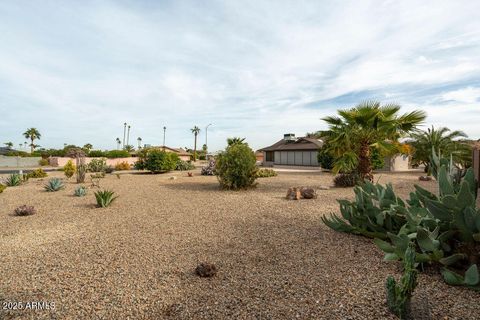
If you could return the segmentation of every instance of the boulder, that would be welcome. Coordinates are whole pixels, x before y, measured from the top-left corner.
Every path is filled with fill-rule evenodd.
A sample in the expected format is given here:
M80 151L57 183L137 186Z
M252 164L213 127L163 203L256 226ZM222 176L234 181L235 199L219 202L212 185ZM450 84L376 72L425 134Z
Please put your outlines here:
M318 189L321 190L328 190L331 188L328 186L319 186Z
M196 267L195 272L198 276L203 277L212 277L217 273L217 269L215 265L207 262L202 262Z
M419 179L421 181L431 181L432 179L432 177L430 176L420 176Z
M312 199L317 198L317 196L316 192L313 188L305 187L301 187L300 191L302 198L307 199Z
M287 192L286 199L289 200L298 200L302 197L301 196L300 188L294 187L290 187Z

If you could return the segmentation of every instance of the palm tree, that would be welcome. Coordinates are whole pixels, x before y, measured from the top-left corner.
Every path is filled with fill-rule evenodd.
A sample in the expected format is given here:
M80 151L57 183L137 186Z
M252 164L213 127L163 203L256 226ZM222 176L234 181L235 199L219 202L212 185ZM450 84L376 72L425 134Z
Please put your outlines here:
M93 148L93 145L89 143L88 143L84 145L83 148L86 152L88 155L89 151Z
M117 150L118 150L121 144L121 142L120 138L117 137L116 140L117 146Z
M366 101L349 110L338 110L338 116L326 117L322 119L329 125L329 130L320 133L328 139L332 153L337 158L334 164L333 172L345 171L350 172L356 169L361 179L373 180L370 150L374 148L382 152L391 153L395 152L396 147L395 143L402 136L414 130L416 126L422 123L426 117L425 112L418 110L398 116L400 106L396 104L387 104L382 106L378 101Z
M125 151L130 152L134 151L134 147L131 145L126 145L124 148Z
M14 144L11 142L8 142L4 143L7 147L9 149L11 149L12 148Z
M35 148L34 140L39 139L41 138L41 134L39 132L36 128L30 128L25 132L23 134L26 139L30 139L31 141L30 147L31 147L32 154Z
M232 138L227 138L227 142L228 146L231 146L235 144L243 144L245 140L245 138L234 137Z
M431 163L430 157L432 153L433 149L437 155L451 156L455 163L465 164L471 161L471 149L468 144L462 143L461 138L467 138L467 135L462 131L456 130L452 132L449 128L443 127L436 129L433 126L425 131L419 131L415 132L410 135L411 139L408 143L414 148L414 151L412 159L415 164L421 164L425 165L426 172L430 175Z
M141 146L142 138L140 137L137 138L138 144L138 149L141 149Z
M200 131L200 128L196 126L193 126L195 127L191 129L191 131L194 135L194 146L193 161L196 161L196 155L197 141L197 137Z

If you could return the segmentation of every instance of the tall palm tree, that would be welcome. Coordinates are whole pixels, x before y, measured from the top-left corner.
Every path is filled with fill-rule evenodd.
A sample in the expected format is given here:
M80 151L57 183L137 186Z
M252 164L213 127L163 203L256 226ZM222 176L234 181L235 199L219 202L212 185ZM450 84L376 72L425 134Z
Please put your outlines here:
M142 138L140 137L137 138L138 144L138 149L141 149L141 146Z
M116 139L117 147L117 151L119 149L122 142L118 136Z
M234 137L232 138L227 138L227 142L228 146L231 146L235 144L243 144L245 140L245 138Z
M386 152L394 152L396 148L395 142L402 136L414 130L416 126L422 123L426 117L425 112L418 110L398 116L400 106L396 104L390 104L382 105L376 101L366 101L351 109L338 111L338 116L333 116L322 118L329 126L329 130L321 133L328 139L332 153L337 157L333 167L334 172L345 171L357 171L361 179L373 180L370 150L376 147L379 151Z
M200 128L196 126L193 126L195 127L191 129L191 131L194 135L194 146L193 161L196 161L196 157L197 141L197 137L200 132Z
M31 147L32 154L35 148L34 140L42 138L41 137L41 135L39 131L35 128L30 128L25 132L23 134L26 139L30 139L31 141L30 147Z
M410 135L411 139L408 143L414 148L413 157L413 162L417 164L421 164L425 165L427 174L430 174L430 158L433 149L438 154L446 156L451 156L455 162L463 164L471 160L471 149L468 144L462 142L459 140L468 136L462 131L457 130L453 131L445 127L440 127L436 129L433 126L425 131L419 131L415 132Z
M12 148L14 144L11 142L8 142L4 143L7 147L9 149L11 149Z

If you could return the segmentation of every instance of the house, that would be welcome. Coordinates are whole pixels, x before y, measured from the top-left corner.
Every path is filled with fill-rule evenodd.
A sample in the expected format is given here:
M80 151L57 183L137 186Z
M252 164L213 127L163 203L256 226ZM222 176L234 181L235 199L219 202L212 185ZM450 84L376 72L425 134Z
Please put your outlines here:
M319 166L317 158L318 151L323 145L323 141L319 139L303 137L296 138L295 134L290 133L284 134L284 138L272 145L258 150L263 153L263 165L266 166L282 165L299 166Z
M155 148L160 149L165 151L168 152L172 152L177 153L178 157L179 155L180 160L186 161L190 161L192 156L193 156L192 154L181 148L176 148L164 146L160 146L158 147L152 147Z

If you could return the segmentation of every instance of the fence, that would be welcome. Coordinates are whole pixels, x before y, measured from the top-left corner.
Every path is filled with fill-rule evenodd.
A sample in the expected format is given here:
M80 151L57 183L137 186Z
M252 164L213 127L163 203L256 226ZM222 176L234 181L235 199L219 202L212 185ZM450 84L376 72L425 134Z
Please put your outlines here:
M17 168L22 167L37 167L39 166L39 162L41 159L41 157L28 157L10 156L6 156L0 155L0 167L13 167Z
M480 187L480 149L474 149L473 154L473 166L475 174L477 181L479 181L479 189Z

